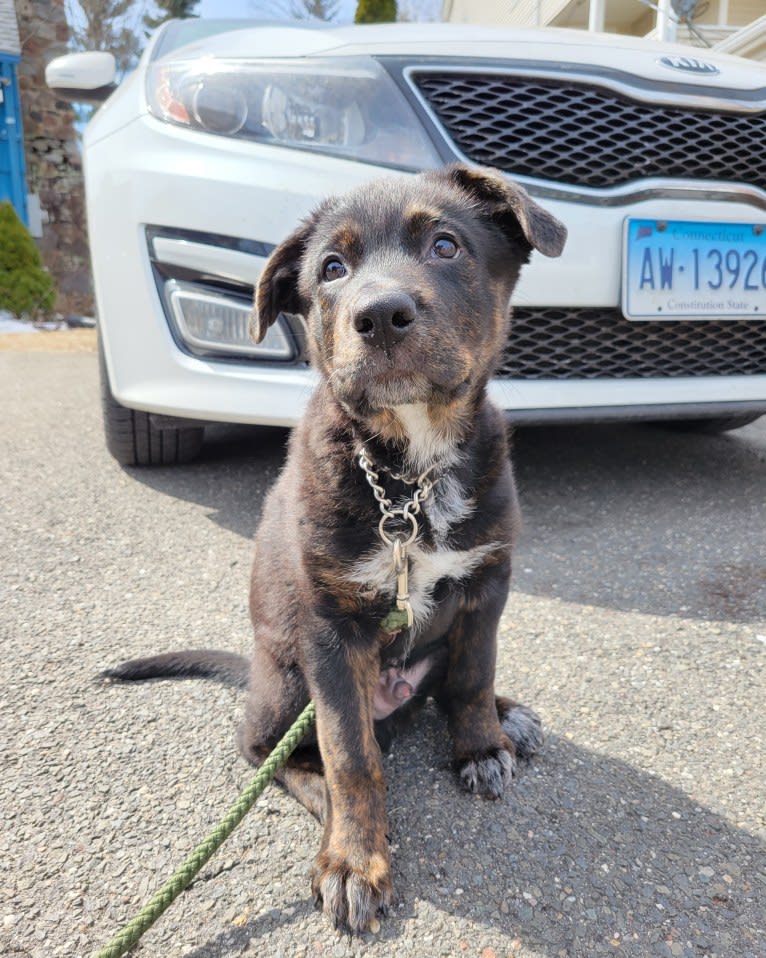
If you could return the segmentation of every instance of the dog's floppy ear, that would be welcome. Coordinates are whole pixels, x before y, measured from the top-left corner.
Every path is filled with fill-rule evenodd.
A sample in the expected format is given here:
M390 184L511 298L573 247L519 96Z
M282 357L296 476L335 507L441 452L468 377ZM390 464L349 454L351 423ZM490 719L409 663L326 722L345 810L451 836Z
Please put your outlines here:
M256 343L260 343L281 312L304 315L307 306L298 288L298 281L303 254L316 225L316 217L312 216L306 220L273 251L266 263L257 283L254 307L250 314L249 327L250 336Z
M446 168L444 173L453 183L478 201L486 210L491 219L511 238L517 238L521 233L531 247L550 257L557 257L562 253L567 235L566 227L562 223L536 203L523 188L508 180L493 169L456 164Z

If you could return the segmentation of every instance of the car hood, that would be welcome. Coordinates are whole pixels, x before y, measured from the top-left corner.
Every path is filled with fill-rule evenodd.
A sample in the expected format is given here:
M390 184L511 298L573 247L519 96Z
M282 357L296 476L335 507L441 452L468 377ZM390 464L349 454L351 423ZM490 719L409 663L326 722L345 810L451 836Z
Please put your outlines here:
M541 30L492 28L451 24L396 24L334 27L277 24L242 26L240 21L227 33L225 23L221 22L222 32L177 49L168 57L185 60L201 57L242 59L271 59L337 56L362 56L440 59L495 60L532 62L560 69L573 66L624 72L650 81L673 83L713 90L757 91L766 96L766 66L742 58L674 44L662 44L648 39L553 28Z

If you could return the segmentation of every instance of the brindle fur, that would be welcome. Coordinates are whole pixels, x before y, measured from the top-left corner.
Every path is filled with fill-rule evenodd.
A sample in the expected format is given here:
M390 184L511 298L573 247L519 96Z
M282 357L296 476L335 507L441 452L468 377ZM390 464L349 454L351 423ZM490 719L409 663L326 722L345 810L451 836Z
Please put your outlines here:
M287 465L266 500L257 537L250 600L255 639L240 747L254 765L263 759L311 697L317 705L316 736L309 737L281 773L280 780L325 825L312 879L313 892L337 927L358 933L391 904L392 888L380 747L429 695L446 711L458 771L464 786L496 799L511 779L515 757L529 757L541 743L540 723L534 713L494 694L497 625L508 592L511 547L519 520L503 416L486 398L486 386L508 337L510 293L532 249L558 256L566 230L522 191L492 171L457 166L407 179L387 180L325 202L272 255L259 282L251 329L258 340L282 311L305 316L313 364L322 378L304 418L291 435ZM357 461L362 441L376 464L409 474L433 463L437 476L449 476L473 507L438 536L430 521L428 503L422 513L419 544L425 555L487 547L470 576L435 582L428 616L415 624L407 666L428 662L427 674L408 701L379 722L373 720L373 702L382 668L405 655L405 634L390 642L378 626L392 605L392 592L360 587L351 574L357 562L381 549L377 531L380 512ZM387 297L407 314L399 327L380 326L389 338L370 343L365 321ZM151 662L131 663L110 673L119 678L174 674L165 658L152 673ZM402 407L418 403L425 438L408 435ZM458 256L441 260L434 252L434 240L447 233L459 246ZM408 496L412 490L386 472L380 476L392 500ZM348 273L327 281L322 272L328 257L341 260ZM204 672L205 652L187 655L187 671ZM210 661L210 674L230 671L231 662Z

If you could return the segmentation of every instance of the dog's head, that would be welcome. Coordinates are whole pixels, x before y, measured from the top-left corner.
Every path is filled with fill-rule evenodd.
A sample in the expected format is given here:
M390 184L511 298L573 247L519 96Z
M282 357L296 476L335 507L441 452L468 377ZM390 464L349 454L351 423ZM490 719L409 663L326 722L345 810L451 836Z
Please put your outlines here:
M548 256L560 255L567 230L522 190L494 171L457 165L405 179L384 179L324 202L270 257L260 279L251 320L251 334L259 342L280 312L301 314L307 322L311 356L314 366L329 383L336 398L353 417L366 421L385 410L416 403L449 407L482 390L508 338L508 302L521 268L534 248Z

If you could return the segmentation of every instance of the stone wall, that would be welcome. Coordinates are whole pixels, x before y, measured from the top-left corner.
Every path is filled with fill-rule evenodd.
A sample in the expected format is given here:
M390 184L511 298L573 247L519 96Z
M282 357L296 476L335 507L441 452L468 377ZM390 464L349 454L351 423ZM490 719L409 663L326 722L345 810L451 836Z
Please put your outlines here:
M39 195L44 220L42 237L38 241L45 264L55 279L57 294L56 311L64 315L93 315L93 302L86 228L82 168L73 112L67 102L58 99L45 85L44 68L51 59L65 53L69 32L62 0L16 0L22 51L21 61L18 66L26 156L28 191Z

